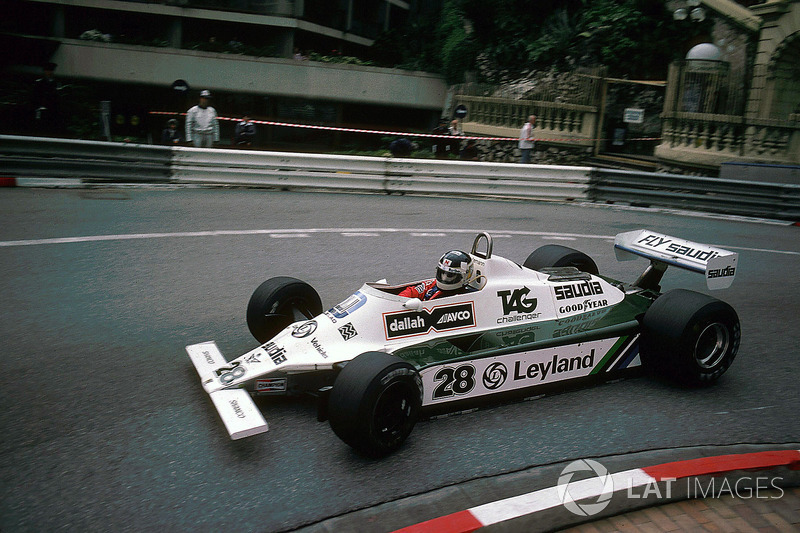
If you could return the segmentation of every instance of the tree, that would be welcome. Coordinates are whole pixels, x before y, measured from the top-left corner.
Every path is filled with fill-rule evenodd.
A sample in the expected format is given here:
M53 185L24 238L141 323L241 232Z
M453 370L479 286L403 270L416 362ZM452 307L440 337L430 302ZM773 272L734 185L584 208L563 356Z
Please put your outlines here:
M442 73L452 83L462 81L465 72L474 69L478 57L484 58L498 73L504 71L519 75L531 70L564 70L579 66L607 66L611 76L638 78L663 78L670 62L681 57L685 50L675 44L676 36L687 43L698 35L710 33L711 22L695 23L675 21L663 0L443 0L441 10L436 11L428 18L409 17L410 23L394 36L391 46L398 54L399 64Z

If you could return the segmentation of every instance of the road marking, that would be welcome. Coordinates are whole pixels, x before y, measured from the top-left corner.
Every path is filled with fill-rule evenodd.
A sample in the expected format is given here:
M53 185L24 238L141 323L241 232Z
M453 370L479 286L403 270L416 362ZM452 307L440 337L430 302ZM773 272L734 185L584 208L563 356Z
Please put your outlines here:
M408 234L414 236L426 236L445 237L450 234L466 234L475 235L482 232L487 232L491 235L493 231L484 229L437 229L401 228L304 228L302 229L261 229L239 230L215 230L188 232L176 232L97 235L0 241L0 247L35 246L115 241L157 239L260 235L264 235L276 238L309 237L313 234L340 234L344 236L378 236L384 234ZM509 238L513 236L540 237L544 240L591 240L614 241L614 235L607 235L511 230L500 230L497 237ZM800 256L800 251L779 250L760 248L752 248L719 244L723 248L756 252Z
M757 411L769 409L776 407L775 405L768 405L770 406L765 406L749 408L737 409L729 411L723 411L712 413L718 415L722 415L738 413L746 412L751 411Z
M446 236L446 233L438 232L411 232L411 236L416 237L442 237Z

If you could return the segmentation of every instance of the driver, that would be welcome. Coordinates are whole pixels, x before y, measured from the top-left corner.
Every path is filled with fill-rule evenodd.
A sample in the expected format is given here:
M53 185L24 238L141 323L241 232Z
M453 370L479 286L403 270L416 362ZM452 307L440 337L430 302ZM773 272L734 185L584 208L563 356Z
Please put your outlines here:
M462 251L453 250L446 253L440 258L437 268L435 279L426 280L418 284L407 287L398 294L402 297L413 298L425 300L454 295L471 281L473 273L473 261L470 255Z

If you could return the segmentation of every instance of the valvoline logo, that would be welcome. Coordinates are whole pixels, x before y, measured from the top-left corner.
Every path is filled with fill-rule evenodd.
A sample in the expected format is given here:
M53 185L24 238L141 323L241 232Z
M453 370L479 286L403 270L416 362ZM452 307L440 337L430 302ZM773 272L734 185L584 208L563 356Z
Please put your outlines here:
M431 310L413 311L404 311L384 314L384 326L387 340L425 334L432 330L439 332L444 331L472 327L476 325L473 302L435 307Z

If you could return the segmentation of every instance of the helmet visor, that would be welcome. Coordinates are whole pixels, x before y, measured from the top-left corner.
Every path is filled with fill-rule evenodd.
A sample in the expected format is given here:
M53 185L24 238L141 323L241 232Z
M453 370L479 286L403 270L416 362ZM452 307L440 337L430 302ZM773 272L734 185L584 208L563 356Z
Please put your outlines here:
M462 278L462 274L457 272L449 272L442 270L440 267L437 271L436 280L449 285L451 285L460 282Z

